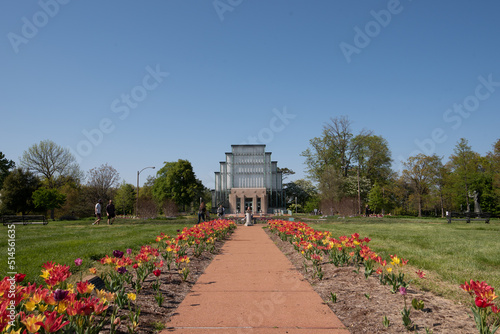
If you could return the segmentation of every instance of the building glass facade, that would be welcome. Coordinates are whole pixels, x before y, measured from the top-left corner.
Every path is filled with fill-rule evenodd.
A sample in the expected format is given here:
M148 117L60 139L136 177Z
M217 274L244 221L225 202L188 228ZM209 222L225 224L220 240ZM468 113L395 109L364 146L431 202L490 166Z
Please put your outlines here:
M213 195L212 203L213 207L218 207L220 203L225 207L227 213L241 213L249 208L255 213L272 213L285 207L282 180L282 173L278 172L277 162L271 160L271 152L265 152L265 145L231 145L232 151L226 154L225 161L220 162L220 171L215 172L215 188Z

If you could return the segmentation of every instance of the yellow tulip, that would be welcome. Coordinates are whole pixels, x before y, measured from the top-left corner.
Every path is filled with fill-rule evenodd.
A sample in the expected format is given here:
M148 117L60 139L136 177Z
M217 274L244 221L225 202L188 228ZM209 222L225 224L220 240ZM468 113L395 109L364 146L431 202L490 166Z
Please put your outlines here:
M35 307L36 307L36 303L31 299L23 305L25 306L25 307L27 311L31 312L34 311Z
M38 310L42 313L46 311L48 307L48 305L43 305L39 304L38 306Z
M68 306L68 303L66 301L63 301L59 302L59 303L57 307L57 312L60 314L64 313L66 310Z
M40 329L40 325L36 325L37 322L43 322L45 318L46 317L42 314L39 314L41 315L28 317L23 321L21 321L26 327L27 330L31 333L36 333Z

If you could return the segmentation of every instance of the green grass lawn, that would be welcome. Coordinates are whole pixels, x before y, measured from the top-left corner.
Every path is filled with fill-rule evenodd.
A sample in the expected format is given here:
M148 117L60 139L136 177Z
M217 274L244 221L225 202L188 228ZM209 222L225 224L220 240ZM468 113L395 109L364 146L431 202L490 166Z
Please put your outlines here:
M192 226L196 223L195 219L178 218L180 219L146 220L128 220L116 219L115 224L108 226L105 221L98 226L91 226L94 219L74 221L50 221L48 225L16 225L15 232L15 272L27 274L26 280L33 282L42 283L43 279L38 276L41 274L42 264L48 261L52 261L60 264L71 265L73 273L77 271L74 260L79 257L84 261L80 269L85 270L95 265L98 260L107 254L111 255L113 250L119 250L124 251L128 248L139 250L142 245L154 243L155 239L161 232L171 235L175 235L179 229ZM0 238L0 258L4 260L0 265L2 276L11 271L7 266L8 253L7 244L8 238L7 227L0 226L2 230Z
M427 280L416 280L411 284L458 301L464 297L457 285L471 279L485 281L500 291L500 222L494 219L489 225L482 222L454 222L449 224L443 219L389 218L356 218L317 220L307 220L308 216L299 216L294 219L305 221L314 229L331 231L334 236L349 235L356 232L362 236L371 238L370 247L384 257L394 254L409 260L409 273L416 277L413 271L420 269L427 273ZM16 266L15 272L27 273L27 280L41 283L41 265L48 261L70 265L73 272L94 266L99 259L117 249L124 251L128 248L138 250L141 245L154 243L156 236L162 232L171 235L177 234L177 230L195 225L196 219L190 218L147 220L118 220L112 225L91 226L92 220L66 221L52 221L47 225L17 225L15 230L16 250L15 256ZM4 259L0 265L1 274L9 272L7 265L7 253L8 227L0 226L3 230L0 239L0 258ZM76 268L73 261L80 257L83 261L82 267Z
M462 222L453 222L449 225L445 219L351 218L344 219L330 219L321 222L317 220L308 221L309 226L318 230L327 230L332 232L334 236L349 235L356 232L373 240L369 243L369 247L387 259L390 254L396 254L400 257L408 259L412 271L420 269L427 273L427 280L415 280L414 284L424 289L455 299L461 295L458 285L469 279L484 281L500 291L500 224L499 220L492 220L489 225L482 222L473 222L469 224Z

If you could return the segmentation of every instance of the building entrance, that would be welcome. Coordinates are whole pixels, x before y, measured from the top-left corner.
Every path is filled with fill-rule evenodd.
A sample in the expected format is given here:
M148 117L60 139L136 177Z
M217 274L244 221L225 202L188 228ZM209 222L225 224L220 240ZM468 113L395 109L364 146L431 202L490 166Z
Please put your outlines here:
M245 198L245 206L244 210L246 211L248 207L249 208L253 211L253 199L251 198Z

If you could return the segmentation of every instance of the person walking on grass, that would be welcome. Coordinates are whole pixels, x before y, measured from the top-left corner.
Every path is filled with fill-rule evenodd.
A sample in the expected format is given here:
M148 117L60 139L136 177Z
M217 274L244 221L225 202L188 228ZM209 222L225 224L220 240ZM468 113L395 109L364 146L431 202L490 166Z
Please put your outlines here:
M100 198L95 206L95 213L96 219L92 225L99 225L100 221L101 221L101 217L102 201Z
M112 225L114 222L116 216L114 204L113 204L112 200L109 200L109 203L106 208L107 219L107 223L108 225Z

